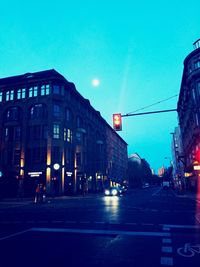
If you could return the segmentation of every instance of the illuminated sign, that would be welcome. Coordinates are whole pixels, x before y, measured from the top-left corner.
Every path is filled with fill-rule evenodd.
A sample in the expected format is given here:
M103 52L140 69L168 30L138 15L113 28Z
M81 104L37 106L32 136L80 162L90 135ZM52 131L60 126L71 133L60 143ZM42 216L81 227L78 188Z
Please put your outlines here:
M72 176L72 172L66 172L67 176Z
M27 174L31 176L29 177L38 177L43 173L41 172L30 172Z
M193 169L196 170L200 170L200 165L197 165L193 166Z

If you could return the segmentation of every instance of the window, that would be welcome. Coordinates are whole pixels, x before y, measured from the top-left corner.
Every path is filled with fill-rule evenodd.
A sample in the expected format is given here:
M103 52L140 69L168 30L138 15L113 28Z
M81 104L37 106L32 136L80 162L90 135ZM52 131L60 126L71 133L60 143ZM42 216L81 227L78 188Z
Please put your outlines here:
M59 94L57 95L61 94L61 87L58 85L54 85L53 88L53 94Z
M35 105L31 107L30 112L30 118L33 119L43 118L44 117L46 112L45 107L43 104L35 104Z
M17 121L19 118L19 111L18 107L13 107L8 110L7 111L6 116L6 120L9 121Z
M79 142L81 142L81 133L80 132L76 132L76 140Z
M55 139L59 139L60 137L60 126L58 124L54 124L53 127L53 138Z
M6 94L6 101L9 101L14 100L14 90L9 90L11 91L7 91Z
M71 113L69 109L67 108L66 107L65 113L66 121L70 121L70 113Z
M61 115L61 109L60 105L56 104L54 104L53 107L53 113L54 117L59 118Z
M14 164L15 166L19 166L20 164L21 150L20 149L16 149L15 151L14 149Z
M20 89L18 89L17 92L17 99L24 99L25 97L26 89L24 88Z
M54 146L52 150L52 156L54 161L60 161L61 154L60 153L60 147L56 146Z
M67 129L67 142L72 143L72 131L69 129Z
M32 132L34 140L35 139L40 139L41 137L41 126L39 125L34 125L32 128Z
M67 139L67 132L65 127L64 129L63 136L65 142Z
M47 85L42 85L41 88L41 96L48 95L49 95L50 91L50 87L49 84L45 84Z
M194 68L196 69L200 68L200 60L196 61L194 64Z
M19 139L20 141L21 135L21 128L18 126L14 128L14 140L18 141Z
M38 92L38 87L36 86L32 87L30 87L29 90L29 97L36 97Z
M9 136L9 130L6 126L6 128L4 128L4 139L5 141L8 140Z
M0 92L0 102L2 102L3 98L3 94L4 93Z
M76 154L76 166L81 166L81 153L79 152L77 153Z
M47 125L43 125L42 130L42 135L43 139L47 139L48 137L48 126Z

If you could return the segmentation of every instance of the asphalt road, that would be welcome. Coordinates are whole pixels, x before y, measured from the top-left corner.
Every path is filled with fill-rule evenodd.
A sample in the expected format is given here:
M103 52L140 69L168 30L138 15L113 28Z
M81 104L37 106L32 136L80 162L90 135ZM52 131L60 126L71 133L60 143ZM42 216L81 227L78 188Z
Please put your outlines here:
M52 267L63 266L136 266L173 266L178 267L199 266L200 258L200 203L186 196L176 196L173 191L155 187L150 188L134 190L121 197L105 197L101 195L94 195L48 199L46 204L36 204L29 200L23 201L9 200L0 202L0 267L15 266L47 266Z

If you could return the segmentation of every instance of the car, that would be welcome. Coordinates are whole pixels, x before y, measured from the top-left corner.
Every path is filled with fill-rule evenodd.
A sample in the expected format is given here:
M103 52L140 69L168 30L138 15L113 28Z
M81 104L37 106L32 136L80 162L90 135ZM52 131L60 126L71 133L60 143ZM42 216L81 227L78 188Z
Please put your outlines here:
M163 181L162 185L163 187L163 189L167 189L170 188L170 182L168 181Z
M142 187L143 188L148 188L150 186L149 183L144 183Z
M104 191L104 195L107 196L116 196L120 195L120 191L119 188L115 187L108 187L110 188L106 188Z

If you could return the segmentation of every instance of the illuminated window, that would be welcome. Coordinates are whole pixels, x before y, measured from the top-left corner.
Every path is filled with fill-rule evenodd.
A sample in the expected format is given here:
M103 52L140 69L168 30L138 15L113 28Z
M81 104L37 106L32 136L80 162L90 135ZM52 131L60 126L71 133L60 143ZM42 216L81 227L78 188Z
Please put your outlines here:
M26 89L24 88L20 89L18 89L17 92L17 99L24 99L25 97Z
M59 139L60 137L60 126L58 124L54 124L53 127L53 138L55 139Z
M36 86L32 87L30 87L29 90L29 97L36 97L38 93L38 87Z
M48 95L49 95L50 91L50 87L49 84L45 84L47 85L42 85L41 88L41 96Z
M67 142L72 143L72 131L69 129L67 129Z
M0 92L0 102L2 102L3 98L3 94L4 93Z
M14 90L9 90L11 91L7 91L6 94L6 101L9 101L14 100Z
M64 129L64 141L68 140L67 139L67 132L65 127Z

